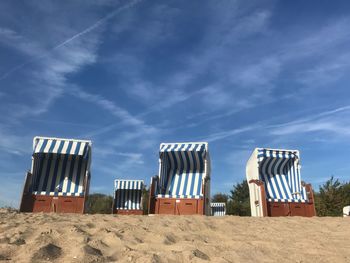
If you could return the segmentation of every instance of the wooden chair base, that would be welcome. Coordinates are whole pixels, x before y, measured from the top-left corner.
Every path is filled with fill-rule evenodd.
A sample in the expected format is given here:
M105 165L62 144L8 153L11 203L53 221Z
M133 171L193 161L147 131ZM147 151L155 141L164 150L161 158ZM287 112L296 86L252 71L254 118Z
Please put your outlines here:
M22 200L21 206L20 208L20 212L43 212L48 213L52 212L59 213L84 213L85 197L61 196L56 197L54 196L37 195L29 194L24 194Z
M152 198L150 206L150 214L157 214L180 215L205 215L204 204L204 198L199 199L189 198Z
M298 216L309 217L316 216L315 211L314 204L312 203L296 203L288 202L284 203L274 202L267 202L267 210L268 216L272 217L287 216Z

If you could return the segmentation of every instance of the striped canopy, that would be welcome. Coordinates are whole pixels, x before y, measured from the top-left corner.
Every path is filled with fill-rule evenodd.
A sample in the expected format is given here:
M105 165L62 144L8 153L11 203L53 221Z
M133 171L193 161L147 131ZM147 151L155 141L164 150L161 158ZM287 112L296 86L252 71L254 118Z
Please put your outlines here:
M158 193L158 197L187 198L199 198L203 196L203 181L207 175L205 168L205 163L209 157L208 152L208 143L197 142L199 143L162 143L160 146L160 168Z
M214 216L224 216L226 213L226 204L222 202L214 202L216 203L211 203L211 215Z
M90 149L91 142L89 141L70 140L68 139L53 138L35 137L33 145L34 150L33 154L45 153L64 154L74 155L87 157L88 152Z
M115 181L115 189L114 194L115 202L115 209L136 210L137 210L141 209L142 191L144 184L143 180L126 180L118 179L116 180Z
M36 137L33 142L34 154L33 152L32 178L32 182L31 186L33 194L57 196L83 196L87 189L85 189L85 182L86 176L90 176L89 172L90 168L91 145L91 141L85 141L65 139L51 138Z
M286 202L306 202L307 200L305 188L301 184L300 172L299 155L298 151L281 150L263 149L258 149L258 156L259 174L260 180L264 181L267 198L269 201Z
M173 152L184 151L184 152L188 151L192 151L205 152L207 147L207 143L162 143L160 146L160 152Z

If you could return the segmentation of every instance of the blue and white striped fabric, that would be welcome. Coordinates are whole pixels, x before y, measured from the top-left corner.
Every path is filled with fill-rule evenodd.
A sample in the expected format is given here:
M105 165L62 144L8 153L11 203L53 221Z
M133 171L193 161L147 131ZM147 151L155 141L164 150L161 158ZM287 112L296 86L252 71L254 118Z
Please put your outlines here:
M33 194L41 195L60 196L83 196L86 189L84 189L84 180L89 171L90 162L89 158L91 155L89 152L91 148L91 142L87 141L83 141L35 137L33 146L34 150L33 157L33 176L31 188Z
M142 191L144 184L145 183L141 180L115 180L115 209L132 210L141 210Z
M36 137L34 140L34 152L33 154L43 153L66 154L74 155L83 156L86 158L89 150L89 146L92 142L86 141L71 140L56 138L46 138Z
M302 187L301 183L300 172L299 157L297 152L265 149L258 149L258 155L259 175L261 180L265 182L265 188L268 201L277 202L307 202L307 197L305 187Z
M162 143L160 146L160 172L159 179L160 179L158 191L158 197L175 198L199 198L203 197L203 180L205 177L205 162L207 155L207 143Z
M226 214L226 204L222 202L218 202L214 203L211 203L211 215L214 216L225 216Z

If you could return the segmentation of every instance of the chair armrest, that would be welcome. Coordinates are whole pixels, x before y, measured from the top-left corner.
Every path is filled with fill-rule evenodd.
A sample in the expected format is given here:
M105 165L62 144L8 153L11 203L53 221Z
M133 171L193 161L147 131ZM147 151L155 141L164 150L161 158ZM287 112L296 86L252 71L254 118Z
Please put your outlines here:
M264 184L264 182L260 180L254 179L252 181L251 179L248 183L250 184L253 183L259 186L265 185Z

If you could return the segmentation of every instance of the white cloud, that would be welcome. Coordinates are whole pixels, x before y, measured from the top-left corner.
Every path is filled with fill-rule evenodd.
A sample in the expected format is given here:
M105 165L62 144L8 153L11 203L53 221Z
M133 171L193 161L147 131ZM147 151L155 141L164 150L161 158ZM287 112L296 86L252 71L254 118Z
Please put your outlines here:
M260 62L251 65L247 65L239 70L232 72L231 76L231 80L233 83L241 85L252 88L255 92L264 93L264 89L266 89L266 86L272 84L271 82L275 80L278 76L281 70L281 63L278 59L271 57L262 59Z
M17 40L21 38L21 36L16 33L16 32L11 29L2 27L0 27L0 42L2 38L3 42L5 40L3 39L12 40Z
M4 127L4 125L0 125L0 149L5 152L15 155L24 155L30 153L31 149L31 145L32 139L29 135L27 136L21 136L13 134L9 128L8 127Z

